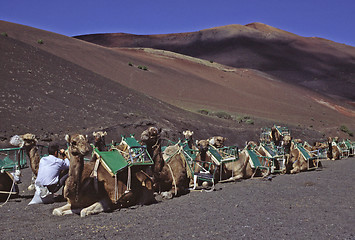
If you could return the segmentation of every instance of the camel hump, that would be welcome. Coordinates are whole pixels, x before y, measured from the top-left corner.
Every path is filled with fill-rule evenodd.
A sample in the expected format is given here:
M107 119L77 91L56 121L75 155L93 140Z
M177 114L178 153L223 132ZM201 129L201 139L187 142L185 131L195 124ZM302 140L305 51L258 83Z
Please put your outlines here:
M180 146L178 142L177 144L174 144L176 145L166 147L166 148L163 153L163 157L164 161L167 161L173 156L180 151Z

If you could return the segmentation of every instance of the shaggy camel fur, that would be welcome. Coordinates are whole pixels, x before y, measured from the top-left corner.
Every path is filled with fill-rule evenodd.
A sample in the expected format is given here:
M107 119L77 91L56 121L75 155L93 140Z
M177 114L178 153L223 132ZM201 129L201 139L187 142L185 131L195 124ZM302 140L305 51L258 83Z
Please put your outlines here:
M160 131L155 127L150 127L141 134L141 141L147 146L147 150L151 157L154 162L153 171L153 175L154 187L155 191L160 192L164 198L170 198L186 193L189 185L189 179L187 173L187 169L188 167L185 158L181 152L179 152L172 156L168 162L165 162L162 155L161 146Z
M153 200L152 182L143 172L138 169L132 169L130 190L128 186L128 168L122 171L117 173L116 177L113 177L98 160L98 168L95 167L96 163L92 162L84 163L84 156L88 154L90 150L90 146L86 137L80 134L76 134L72 136L67 135L66 139L69 144L68 153L70 162L69 175L64 188L64 195L67 199L68 203L64 206L53 210L53 215L60 216L75 213L80 213L81 218L82 217L122 207L132 206L138 203L144 204Z

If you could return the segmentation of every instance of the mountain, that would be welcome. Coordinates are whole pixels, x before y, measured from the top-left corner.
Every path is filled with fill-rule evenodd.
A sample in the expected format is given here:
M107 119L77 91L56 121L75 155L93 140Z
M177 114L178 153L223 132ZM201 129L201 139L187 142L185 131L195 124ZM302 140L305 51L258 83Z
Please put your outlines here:
M257 140L261 127L267 127L276 122L289 127L296 137L312 140L323 138L330 134L344 137L348 136L339 130L340 125L346 125L351 130L355 129L354 122L354 111L341 102L307 89L283 82L269 74L254 69L236 68L168 51L144 48L116 48L106 47L69 37L18 24L0 21L1 76L0 101L0 139L5 143L12 135L30 132L40 136L42 140L50 140L63 139L66 133L80 132L89 134L93 131L103 129L109 132L108 140L119 140L121 134L140 134L146 127L154 125L162 128L166 137L177 139L182 137L182 131L188 129L194 130L198 139L207 138L213 135L224 135L230 140L227 144L243 144L248 140ZM220 119L211 114L207 116L197 113L198 109L224 116L228 116L235 119Z
M346 102L355 106L355 48L350 46L315 37L308 38L299 36L261 23L253 23L245 25L231 25L202 30L197 32L154 35L138 35L119 33L95 34L76 36L75 38L112 48L117 47L138 47L159 49L178 53L220 63L231 67L253 69L266 73L282 81L303 86L324 95Z

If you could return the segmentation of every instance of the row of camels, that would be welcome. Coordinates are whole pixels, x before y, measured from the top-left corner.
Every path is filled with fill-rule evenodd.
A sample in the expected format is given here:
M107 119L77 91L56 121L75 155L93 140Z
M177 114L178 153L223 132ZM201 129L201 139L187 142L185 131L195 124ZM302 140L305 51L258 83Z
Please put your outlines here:
M216 182L236 181L253 177L264 177L269 174L253 166L250 153L251 148L261 157L267 155L255 141L247 142L245 148L238 151L238 160L223 163L223 167L219 167L214 164L211 156L208 152L209 146L213 146L217 149L224 147L225 137L217 136L205 140L193 141L193 132L188 130L183 132L187 148L196 152L195 161L191 163L182 152L182 147L177 143L167 147L162 145L161 131L155 127L149 127L140 135L140 141L145 147L152 160L152 165L138 165L125 168L114 175L108 171L97 156L93 154L90 161L83 160L92 150L87 136L80 134L69 135L65 137L68 147L66 154L70 161L69 175L63 190L64 196L67 200L67 204L53 210L53 215L61 216L71 214L78 214L82 217L103 212L112 211L119 208L140 205L150 204L156 202L156 196L169 199L189 192L195 180L194 175L202 169L210 169ZM284 168L281 173L297 173L301 171L306 171L309 167L309 163L297 148L295 142L288 133L284 135L272 132L269 140L278 145L282 145L285 150ZM32 134L26 134L21 136L24 142L23 146L30 160L30 165L34 176L37 176L40 157L38 150L36 137ZM109 151L105 141L106 132L93 132L94 140L93 147L101 151ZM310 150L327 148L330 160L340 155L329 137L329 142L325 144L315 144ZM129 149L125 146L119 146L123 153Z

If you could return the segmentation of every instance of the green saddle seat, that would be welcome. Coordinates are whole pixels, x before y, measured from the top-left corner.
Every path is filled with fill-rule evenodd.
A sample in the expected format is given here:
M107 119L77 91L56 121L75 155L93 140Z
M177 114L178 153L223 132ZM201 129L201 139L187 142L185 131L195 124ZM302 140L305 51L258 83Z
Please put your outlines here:
M115 175L120 171L127 167L129 164L121 154L117 151L101 151L103 152L98 151L95 147L94 151L99 155L100 159L101 162L107 171L113 176Z

